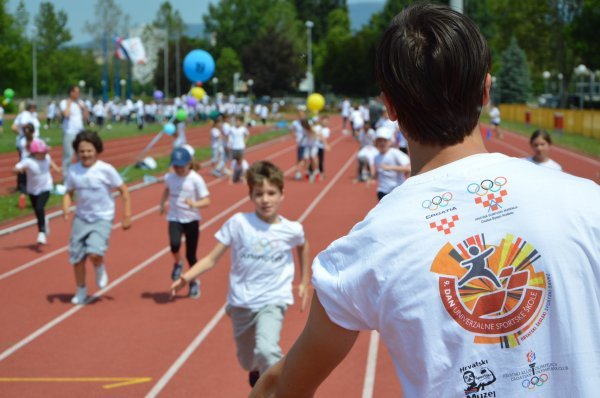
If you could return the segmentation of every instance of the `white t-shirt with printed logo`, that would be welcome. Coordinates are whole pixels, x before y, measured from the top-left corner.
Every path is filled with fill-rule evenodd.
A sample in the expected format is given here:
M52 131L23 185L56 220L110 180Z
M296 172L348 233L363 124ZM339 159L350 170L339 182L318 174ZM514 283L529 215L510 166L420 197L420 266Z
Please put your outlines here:
M210 195L203 178L192 169L186 176L181 177L174 173L169 173L165 175L165 183L169 191L169 210L167 216L167 221L174 221L182 223L187 223L201 219L199 208L194 208L187 204L186 200L190 199L197 201Z
M115 208L114 199L111 193L112 190L123 185L123 180L115 168L111 165L98 159L92 166L88 168L84 167L78 162L69 167L65 185L67 191L75 191L77 201L76 212L76 216L88 222L94 222L100 220L111 220L114 218Z
M475 393L499 397L541 396L548 397L591 397L597 395L600 369L600 218L600 189L595 183L498 154L481 154L471 156L411 178L387 196L346 236L334 242L316 258L313 264L313 284L320 300L332 321L349 330L378 330L393 359L405 395L410 397L447 396L479 397Z
M84 129L83 112L83 108L86 105L80 100L78 100L70 103L70 107L69 117L65 117L63 121L63 130L65 134L76 135ZM67 110L68 100L65 99L61 101L59 105L60 109L63 113Z
M229 290L227 300L230 305L243 308L258 309L269 304L293 304L292 282L294 275L294 261L292 249L297 246L304 244L304 234L302 225L297 222L290 221L280 216L278 223L270 224L264 222L254 213L237 213L228 220L215 235L217 240L231 248L231 264Z
M16 164L15 168L25 170L27 175L26 190L28 194L38 195L42 193L42 192L51 191L53 187L53 180L50 171L51 160L50 155L46 154L44 160L38 160L33 157L26 157Z
M374 162L377 173L378 192L382 192L386 194L390 192L405 181L404 172L401 172L393 170L386 170L382 169L381 165L396 166L406 166L410 164L410 160L408 156L396 148L392 147L384 154L379 153L375 157Z

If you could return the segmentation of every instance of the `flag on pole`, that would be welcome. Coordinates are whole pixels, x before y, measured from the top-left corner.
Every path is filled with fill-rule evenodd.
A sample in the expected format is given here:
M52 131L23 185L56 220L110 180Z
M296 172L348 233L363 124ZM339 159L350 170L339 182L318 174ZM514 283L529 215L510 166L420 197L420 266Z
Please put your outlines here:
M134 37L126 39L122 39L121 37L116 37L115 41L118 47L116 53L116 57L123 60L126 59L130 59L133 63L138 64L145 64L147 61L145 49L143 43L139 37Z

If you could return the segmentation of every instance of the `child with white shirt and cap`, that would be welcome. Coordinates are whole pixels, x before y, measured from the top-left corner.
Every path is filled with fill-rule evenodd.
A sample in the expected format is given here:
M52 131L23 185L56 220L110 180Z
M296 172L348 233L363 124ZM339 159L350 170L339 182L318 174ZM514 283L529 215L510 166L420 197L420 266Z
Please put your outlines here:
M375 171L375 177L377 180L377 195L379 201L394 189L405 181L406 174L410 172L410 160L408 156L397 148L392 146L394 131L387 127L381 127L376 131L375 138L375 146L379 152L375 157L374 161Z

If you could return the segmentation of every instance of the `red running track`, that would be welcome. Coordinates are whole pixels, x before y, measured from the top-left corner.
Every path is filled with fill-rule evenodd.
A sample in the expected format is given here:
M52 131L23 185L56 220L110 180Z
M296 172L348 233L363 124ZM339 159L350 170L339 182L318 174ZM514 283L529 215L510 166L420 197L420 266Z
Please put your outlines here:
M51 222L50 244L36 251L37 247L29 245L36 235L33 227L0 237L0 299L4 304L0 310L0 390L3 396L35 397L40 396L169 396L235 397L247 395L247 376L237 365L230 323L223 312L227 287L228 263L225 259L214 269L202 277L202 298L194 300L181 296L172 301L168 299L171 265L165 219L156 212L162 186L157 184L132 193L135 218L133 227L130 231L114 230L106 260L111 282L103 291L94 292L93 275L88 278L88 287L100 298L83 307L74 307L69 302L75 285L65 246L68 242L69 226L58 218ZM294 181L290 178L295 156L295 145L292 138L271 143L248 154L249 160L270 159L288 172L282 214L288 218L302 220L313 256L338 237L344 234L376 204L375 187L354 183L356 143L346 136L334 134L331 151L327 155L327 179L315 184ZM386 350L377 345L376 334L367 331L361 335L351 353L319 390L317 397L380 397L401 396L401 390ZM246 188L206 176L213 204L202 211L203 217L199 256L205 255L215 242L213 234L229 216L238 211L252 211ZM286 352L301 330L307 316L294 305L288 309L282 335L282 346ZM505 146L507 151L526 151L526 147L505 139L502 143L487 141L489 149ZM591 167L586 164L578 166L586 172Z

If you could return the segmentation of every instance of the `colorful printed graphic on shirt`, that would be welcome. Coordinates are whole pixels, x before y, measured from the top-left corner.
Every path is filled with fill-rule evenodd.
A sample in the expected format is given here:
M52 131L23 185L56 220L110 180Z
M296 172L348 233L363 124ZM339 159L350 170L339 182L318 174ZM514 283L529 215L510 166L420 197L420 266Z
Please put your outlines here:
M505 187L507 183L507 178L499 176L493 179L485 179L479 182L472 182L467 187L467 192L475 196L474 200L476 204L481 205L489 211L494 212L503 208L504 197L508 196L508 192Z
M452 217L448 219L449 218L444 218L437 222L432 222L430 223L430 227L431 229L435 229L439 232L442 232L447 235L451 233L451 229L455 227L455 222L459 220L459 216L457 215L452 215Z
M431 199L424 200L421 204L421 208L428 210L427 214L424 219L428 220L445 215L445 214L458 210L455 206L449 205L454 195L450 192L446 192L442 194L433 196ZM443 217L436 220L431 220L428 224L430 228L443 233L446 235L450 234L459 219L459 215L453 215L450 217Z
M463 328L475 335L474 342L478 344L499 344L504 348L515 347L534 333L546 316L550 302L551 281L549 275L541 271L536 271L534 263L542 258L533 246L522 238L508 234L496 245L489 244L482 234L470 237L454 246L449 242L438 252L432 264L430 271L439 275L439 289L442 302L449 315Z

